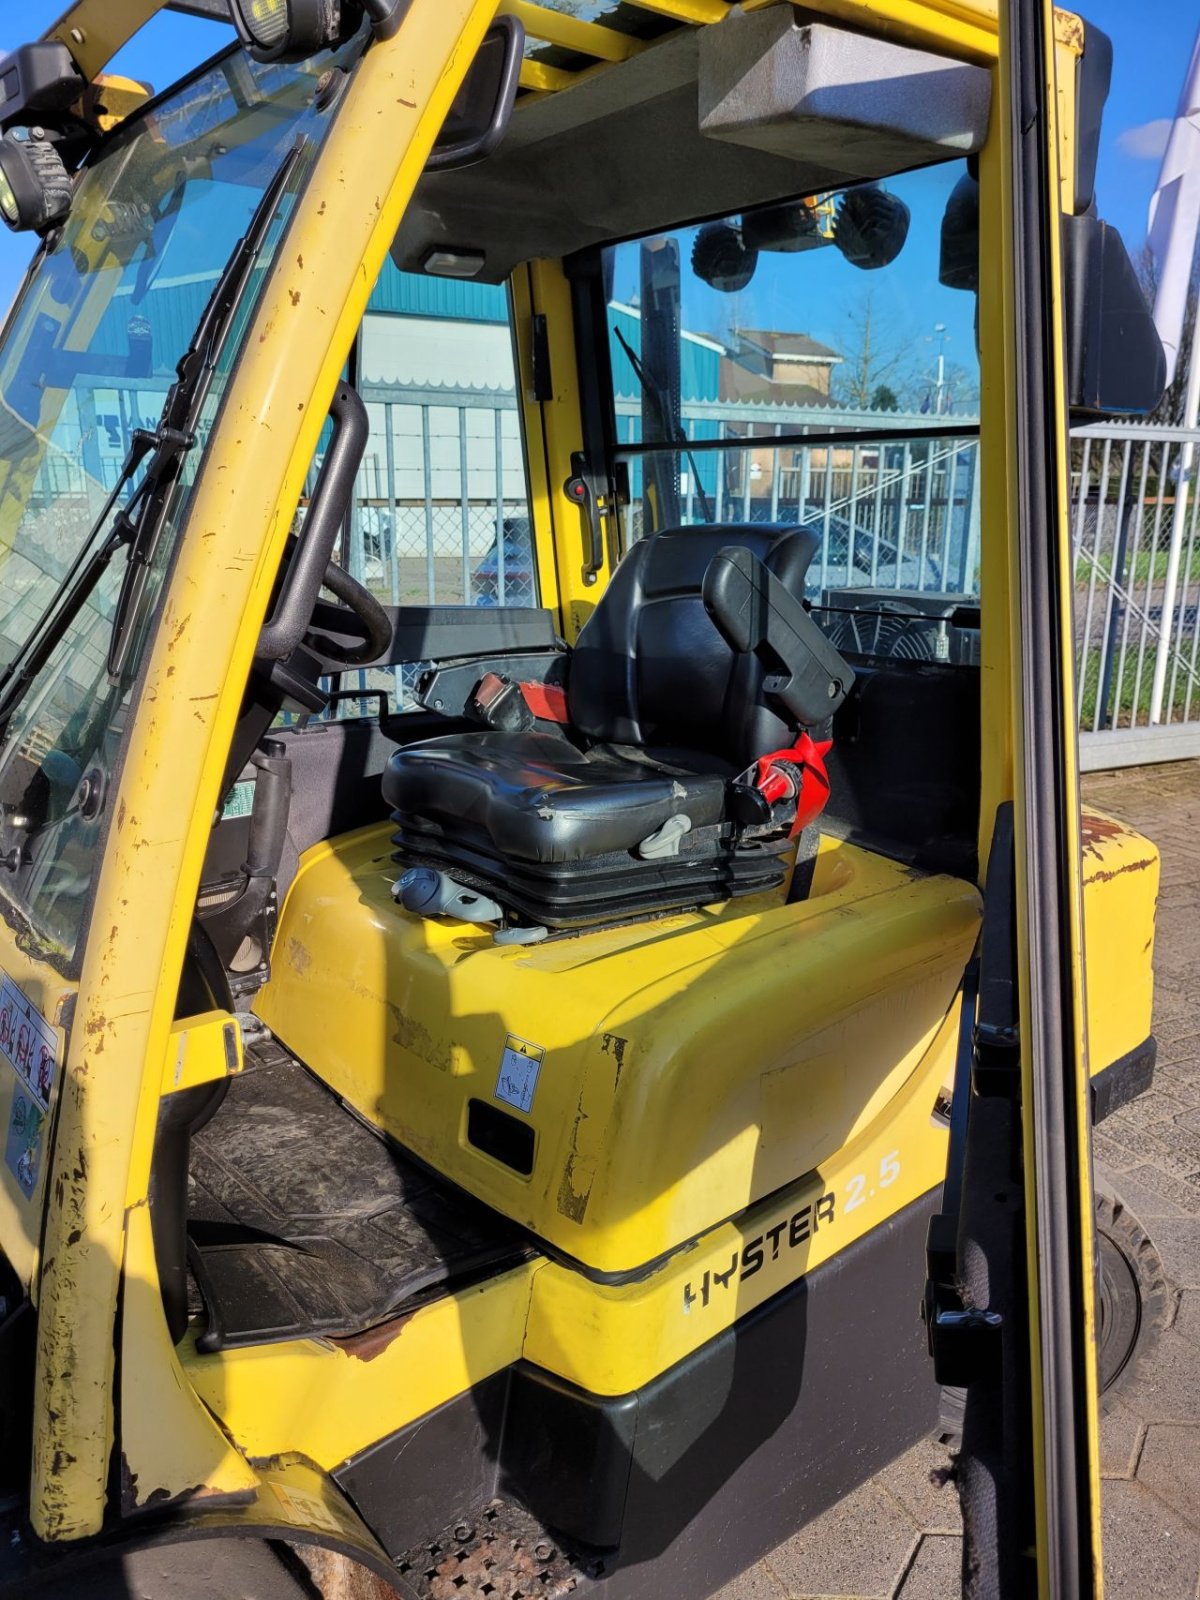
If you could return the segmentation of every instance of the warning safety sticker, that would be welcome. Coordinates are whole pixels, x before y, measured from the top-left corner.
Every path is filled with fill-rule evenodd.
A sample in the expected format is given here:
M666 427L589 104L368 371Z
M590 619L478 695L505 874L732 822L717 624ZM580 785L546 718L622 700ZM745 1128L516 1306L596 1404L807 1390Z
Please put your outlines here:
M0 986L0 1055L9 1062L43 1111L48 1108L57 1068L58 1042L56 1033L10 978L5 976Z
M45 1113L35 1105L19 1087L14 1089L5 1148L5 1160L26 1197L31 1199L36 1186L42 1151Z
M540 1047L513 1035L508 1035L505 1042L494 1097L525 1113L530 1112L545 1051Z

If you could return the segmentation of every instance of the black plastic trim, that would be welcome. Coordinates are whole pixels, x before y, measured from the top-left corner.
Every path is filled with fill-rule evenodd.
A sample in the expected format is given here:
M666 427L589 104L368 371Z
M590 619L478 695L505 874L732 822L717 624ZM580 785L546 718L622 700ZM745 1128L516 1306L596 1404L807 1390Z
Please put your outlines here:
M613 475L615 436L603 251L595 247L570 258L563 263L570 290L583 442L583 473L591 504L585 509L586 529L582 572L585 583L594 584L603 565L605 553L603 519L597 503L602 500L611 524L616 522L616 493Z
M371 665L383 666L540 650L558 649L553 612L541 607L482 607L450 605L387 607L393 623L392 644L387 656Z
M469 1521L497 1494L524 1504L549 1530L603 1551L605 1600L701 1600L875 1473L935 1426L938 1398L915 1305L926 1221L938 1198L934 1190L850 1245L631 1395L593 1396L523 1359L335 1468L333 1477L396 1560L460 1519Z
M1142 1043L1095 1074L1091 1080L1092 1122L1094 1126L1150 1089L1153 1083L1157 1052L1157 1041L1153 1034Z
M1078 827L1078 794L1070 773L1067 719L1075 705L1069 665L1074 646L1064 635L1069 606L1060 540L1066 525L1062 455L1065 428L1058 397L1062 358L1054 319L1058 282L1052 244L1060 213L1058 176L1052 152L1053 123L1048 104L1053 67L1049 9L1039 0L1013 0L1001 10L1001 74L1007 78L1011 242L1014 414L1010 443L1018 578L1014 602L1021 647L1019 675L1022 802L1018 828L1025 925L1021 958L1028 992L1021 1047L1028 1064L1025 1144L1033 1159L1025 1197L1033 1209L1029 1281L1038 1303L1022 1336L1036 1379L1032 1405L1040 1415L1040 1467L1008 1448L1003 1467L1036 1483L1043 1500L1045 1548L1038 1553L1048 1592L1063 1600L1091 1594L1098 1557L1093 1538L1093 1485L1097 1478L1087 1376L1091 1355L1085 1302L1095 1265L1083 1248L1091 1184L1076 1109L1081 1071L1076 1031L1078 980L1073 957L1072 905L1079 888L1065 844ZM1006 1385L1005 1400L1020 1409L1022 1396Z
M522 1176L531 1176L534 1170L536 1135L532 1125L486 1101L471 1098L468 1103L467 1138L471 1145Z

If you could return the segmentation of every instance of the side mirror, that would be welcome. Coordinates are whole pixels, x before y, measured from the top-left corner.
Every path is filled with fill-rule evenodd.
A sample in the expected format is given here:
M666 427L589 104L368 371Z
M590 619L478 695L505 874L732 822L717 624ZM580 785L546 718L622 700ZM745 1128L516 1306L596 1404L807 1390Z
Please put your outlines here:
M500 143L508 127L517 93L524 50L525 35L523 25L513 16L498 17L486 35L466 75L435 144L425 169L431 172L455 170L484 160Z
M1119 231L1092 214L1062 216L1062 263L1065 298L1065 349L1069 409L1096 415L1146 415L1156 407L1166 387L1166 362L1158 332ZM964 174L949 197L942 223L939 280L945 286L979 293L979 187L974 177Z
M1165 354L1153 318L1119 232L1095 216L1063 216L1063 271L1065 283L1067 398L1070 409L1097 414L1146 414L1154 409L1165 391L1167 375Z

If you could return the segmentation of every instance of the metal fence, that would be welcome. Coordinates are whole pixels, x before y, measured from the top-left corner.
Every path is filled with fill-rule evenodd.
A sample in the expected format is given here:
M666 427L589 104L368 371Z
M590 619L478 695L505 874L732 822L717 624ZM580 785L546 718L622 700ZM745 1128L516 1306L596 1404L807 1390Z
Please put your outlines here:
M970 596L978 594L980 527L977 419L755 403L684 402L682 420L687 443L665 452L678 462L683 521L787 522L809 527L820 536L820 549L812 570L813 593L833 587L873 587ZM637 455L639 408L634 401L617 400L620 444L631 447L631 499L625 511L625 544L640 534L642 525L641 480L644 457ZM832 435L840 442L806 441L805 435Z
M813 570L813 590L867 587L975 596L979 585L979 475L976 419L693 400L682 408L687 441L675 453L684 520L788 521L814 528L822 542ZM1071 523L1082 760L1089 769L1200 754L1200 505L1193 491L1199 432L1132 424L1096 424L1073 433L1071 452ZM509 390L367 386L372 435L357 481L348 557L353 573L393 604L461 603L486 606L535 603L537 585L527 504L517 396ZM65 495L89 497L114 480L132 428L157 413L161 381L99 388L49 450L35 493L48 506ZM619 448L630 446L631 490L624 530L627 542L642 532L640 401L623 397L616 402ZM833 432L837 442L803 438Z
M1138 424L1099 424L1078 430L1072 438L1072 531L1074 566L1075 636L1081 720L1081 756L1085 768L1120 766L1200 754L1200 554L1194 468L1200 432Z

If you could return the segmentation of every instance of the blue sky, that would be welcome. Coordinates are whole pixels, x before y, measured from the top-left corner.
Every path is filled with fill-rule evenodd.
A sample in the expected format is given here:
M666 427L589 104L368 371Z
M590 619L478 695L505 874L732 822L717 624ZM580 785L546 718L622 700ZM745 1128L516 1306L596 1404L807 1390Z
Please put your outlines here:
M1148 201L1153 190L1168 122L1173 115L1200 16L1200 0L1087 0L1079 9L1114 39L1113 89L1106 109L1098 185L1100 212L1120 229L1132 252L1144 241ZM164 13L116 61L113 67L161 88L218 47L226 35L222 26ZM21 5L5 4L0 15L0 54L36 36L60 15L66 0L21 0ZM0 311L7 306L33 250L29 239L0 227Z

